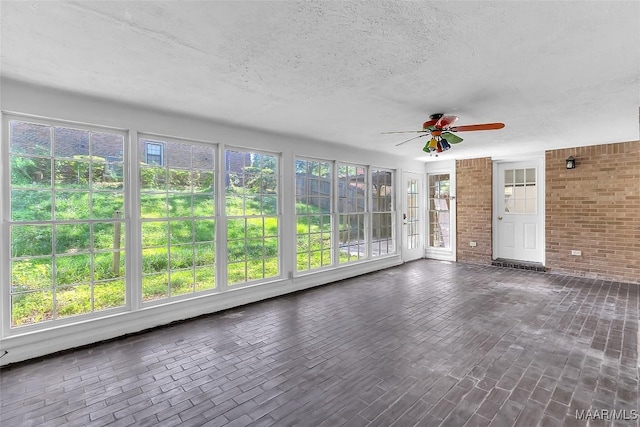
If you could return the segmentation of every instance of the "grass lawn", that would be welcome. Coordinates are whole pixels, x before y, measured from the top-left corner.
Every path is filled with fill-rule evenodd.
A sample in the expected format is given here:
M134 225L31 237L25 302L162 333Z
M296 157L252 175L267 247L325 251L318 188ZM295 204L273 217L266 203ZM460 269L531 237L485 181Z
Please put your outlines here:
M115 223L97 222L93 224L17 225L12 226L12 326L22 326L52 319L68 317L125 305L125 225L121 224L119 250L114 250ZM213 219L189 220L167 218L166 207L178 209L180 213L189 212L191 202L194 212L212 212L213 204L211 197L196 196L186 201L188 196L179 195L167 204L152 201L165 195L155 195L142 204L142 288L143 300L147 301L215 289L215 223ZM274 216L248 218L230 217L227 222L227 281L230 286L248 281L279 276L278 244L279 228L274 197L245 197L226 195L227 212L248 215L270 215ZM297 224L297 269L301 271L331 265L331 216L316 207L298 205L299 210L308 214L299 218ZM111 198L106 192L90 203L90 192L70 191L56 201L56 212L62 212L62 216L91 218L90 206L102 216L110 217L109 212L121 209L122 203L119 191ZM51 212L51 199L34 193L14 194L14 219L34 215L39 219L47 219L46 212ZM114 260L119 254L119 268L114 269Z

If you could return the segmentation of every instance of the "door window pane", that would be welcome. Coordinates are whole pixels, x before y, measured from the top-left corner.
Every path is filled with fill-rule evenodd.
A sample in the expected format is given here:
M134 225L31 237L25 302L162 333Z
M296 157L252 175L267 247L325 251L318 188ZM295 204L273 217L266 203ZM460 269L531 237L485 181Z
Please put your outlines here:
M429 246L435 248L450 248L450 174L434 174L428 176L429 188Z
M405 217L407 232L407 249L413 249L421 247L420 236L419 200L419 192L418 194L419 184L417 179L408 179L407 184L407 202L406 219Z
M527 168L525 169L510 169L504 171L504 213L515 214L537 214L536 168Z

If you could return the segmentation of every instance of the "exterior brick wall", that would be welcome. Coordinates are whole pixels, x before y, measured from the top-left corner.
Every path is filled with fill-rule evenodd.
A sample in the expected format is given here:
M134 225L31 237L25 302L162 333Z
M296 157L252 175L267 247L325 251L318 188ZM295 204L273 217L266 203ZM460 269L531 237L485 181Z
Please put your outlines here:
M456 165L456 177L457 187L456 191L457 209L457 261L466 262L480 264L490 264L492 259L492 162L490 158L478 158L474 159L457 160ZM477 243L476 247L469 246L472 241Z
M640 283L640 141L546 151L546 267L553 272L562 272L582 276ZM565 159L572 155L576 160L577 167L572 170L565 169ZM581 250L581 256L571 256L571 250Z

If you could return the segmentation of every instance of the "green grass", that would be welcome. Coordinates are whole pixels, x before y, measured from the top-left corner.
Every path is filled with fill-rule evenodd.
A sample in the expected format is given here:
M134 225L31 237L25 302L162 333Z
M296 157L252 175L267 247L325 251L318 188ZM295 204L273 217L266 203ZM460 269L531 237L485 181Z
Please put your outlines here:
M94 312L125 305L125 225L121 223L119 271L114 271L114 224L97 222L93 224L13 225L11 231L11 254L13 258L29 257L12 261L12 326L19 326ZM167 194L144 192L141 196L142 219L142 295L144 302L207 290L215 288L215 223L214 219L184 220L172 219L181 216L214 216L214 197L209 193ZM253 218L228 218L226 237L228 244L227 277L229 286L279 275L278 238L280 225L277 216L277 197L271 194L227 195L227 215L257 216ZM295 211L311 215L298 220L298 270L304 270L331 265L331 216L316 207L298 203ZM84 182L63 183L69 191L56 190L55 209L57 219L113 218L116 210L123 210L122 190L89 193ZM12 191L12 215L14 220L52 220L51 190L29 189ZM213 177L206 175L193 184L203 191L209 191ZM169 184L177 188L184 184L183 177L173 177ZM147 188L162 187L165 183L148 178ZM59 168L74 166L60 163Z

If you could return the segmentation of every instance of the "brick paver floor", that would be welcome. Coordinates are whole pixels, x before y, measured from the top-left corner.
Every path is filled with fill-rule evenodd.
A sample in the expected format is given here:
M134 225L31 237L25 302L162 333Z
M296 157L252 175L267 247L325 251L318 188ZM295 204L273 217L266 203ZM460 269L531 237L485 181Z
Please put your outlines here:
M588 421L576 419L576 413L592 417L588 425L639 425L635 419L610 421L614 418L634 418L638 411L638 285L511 269L422 260L348 280L176 324L139 334L11 366L0 371L0 426L85 426L120 425L159 426L294 426L586 426Z

